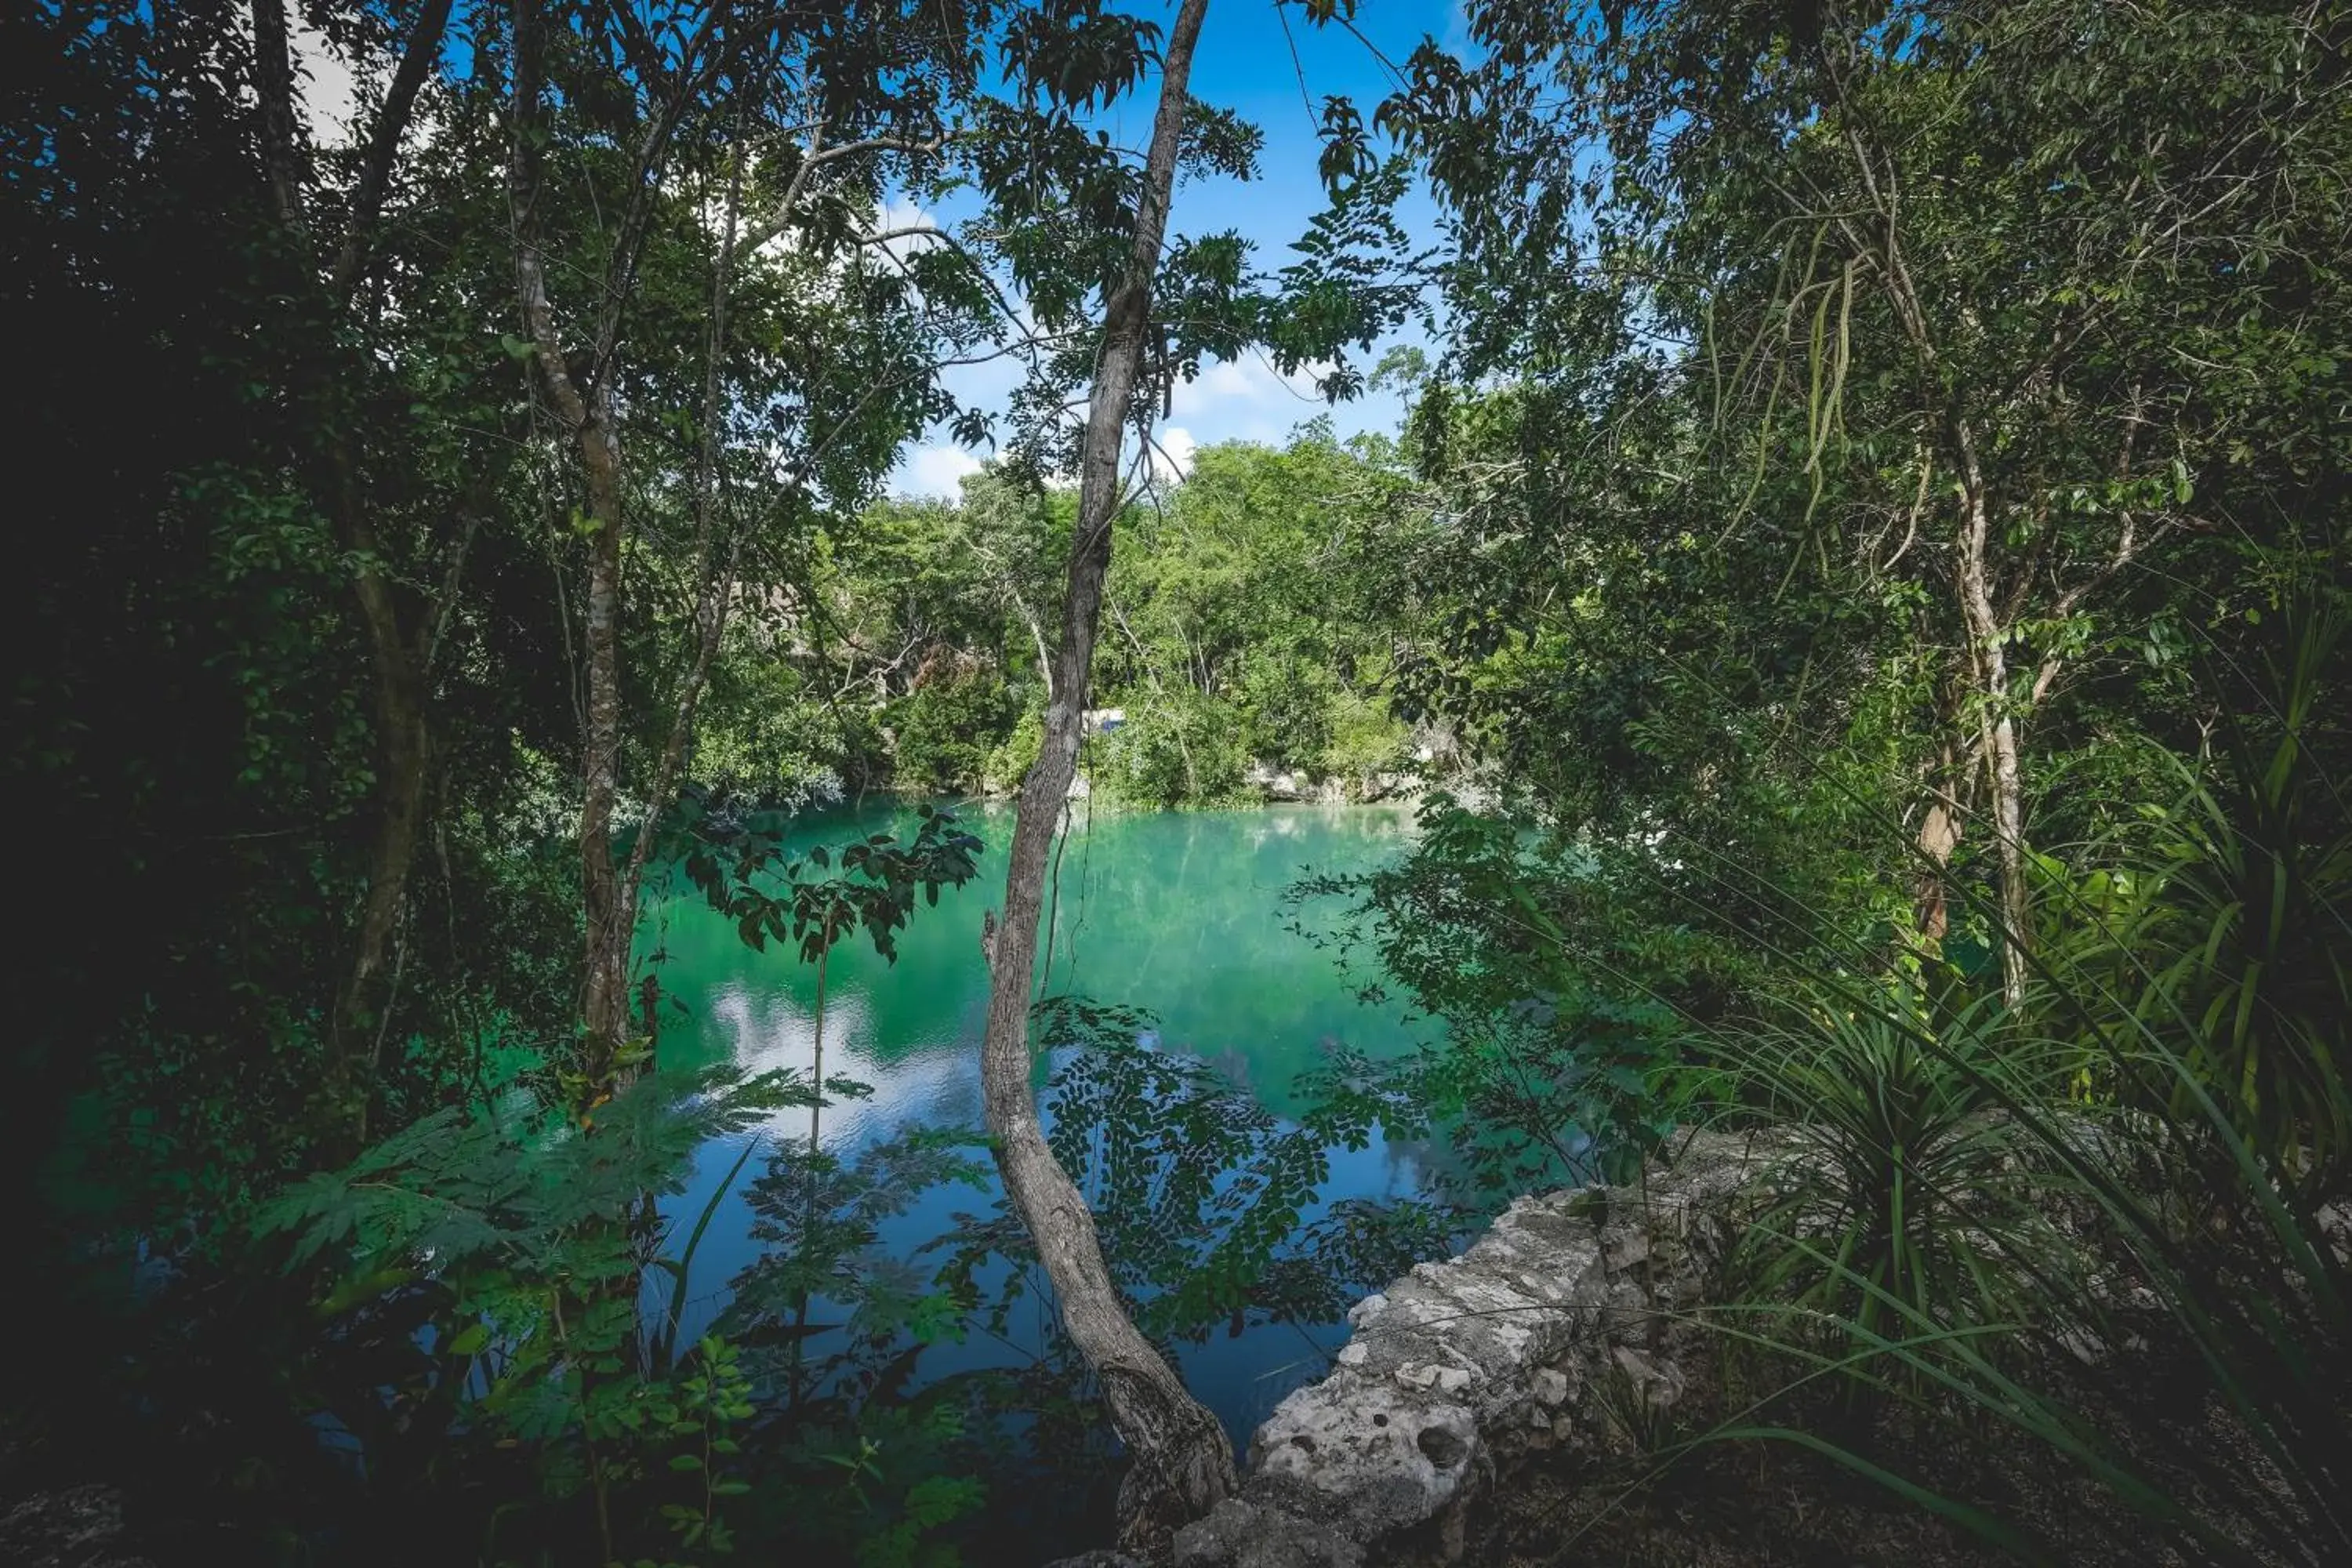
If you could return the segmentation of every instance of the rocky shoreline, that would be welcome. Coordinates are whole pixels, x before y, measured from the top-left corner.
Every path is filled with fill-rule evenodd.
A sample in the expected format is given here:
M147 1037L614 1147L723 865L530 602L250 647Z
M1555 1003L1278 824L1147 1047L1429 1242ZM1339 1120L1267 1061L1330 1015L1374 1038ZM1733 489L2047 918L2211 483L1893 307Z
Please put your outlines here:
M1736 1230L1734 1199L1774 1151L1745 1138L1700 1133L1685 1138L1674 1162L1639 1188L1589 1187L1518 1199L1468 1250L1444 1262L1423 1264L1350 1312L1353 1333L1327 1378L1293 1393L1255 1433L1239 1495L1176 1534L1171 1554L1176 1568L1360 1568L1363 1563L1452 1565L1475 1555L1496 1495L1535 1457L1622 1449L1626 1405L1663 1408L1680 1399L1688 1382L1667 1321L1705 1296Z

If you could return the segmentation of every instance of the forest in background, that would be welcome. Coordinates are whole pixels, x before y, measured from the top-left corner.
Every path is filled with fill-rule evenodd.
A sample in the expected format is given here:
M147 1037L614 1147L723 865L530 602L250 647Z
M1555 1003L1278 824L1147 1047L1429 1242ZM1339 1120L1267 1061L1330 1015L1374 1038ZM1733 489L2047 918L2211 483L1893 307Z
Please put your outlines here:
M986 1561L1097 1532L1149 1552L1234 1483L1231 1450L1155 1350L1243 1320L1321 1321L1520 1192L1639 1173L1696 1126L1785 1137L1724 1288L1717 1388L1640 1420L1573 1540L1675 1561L1677 1487L1768 1558L1818 1547L1774 1497L1877 1498L1959 1558L2327 1563L2352 1555L2352 1259L2345 510L2352 469L2352 16L2333 3L1661 0L1580 9L1478 0L1373 103L1330 97L1290 255L1185 228L1187 184L1262 174L1257 131L1181 88L1204 6L895 5L48 0L0 13L0 314L20 543L7 589L8 786L37 919L11 943L12 1076L0 1129L37 1331L6 1373L0 1493L116 1488L130 1554L157 1561L698 1563L741 1551L871 1564ZM1280 773L1345 799L1422 786L1415 847L1391 868L1307 889L1352 900L1334 956L1445 1026L1444 1044L1394 1064L1335 1056L1284 1123L1193 1062L1145 1048L1117 996L1034 999L1020 921L993 934L990 1062L1066 1047L1050 1149L1024 1082L975 1139L777 1152L741 1176L773 1247L710 1338L676 1342L699 1233L658 1213L705 1140L856 1086L658 1070L635 916L650 875L674 866L758 947L889 946L938 888L1001 873L953 817L798 858L753 808L866 791L1024 793L1008 910L1082 756L1091 784L1132 807L1245 802ZM1255 354L1344 400L1383 374L1411 395L1394 436L1210 446L1175 483L1148 456L1154 411L1206 364ZM911 1352L991 1322L990 1260L1066 1304L1068 1341L1024 1376L914 1389ZM1379 1132L1454 1147L1452 1191L1301 1226L1328 1152ZM1021 1188L912 1273L874 1241L912 1193L992 1175ZM953 504L883 496L906 447L938 428L996 455ZM297 76L324 48L361 82L348 135L306 121ZM1021 1194L1065 1170L1099 1199L1095 1226L1054 1232ZM1002 404L965 406L949 369L987 360L1019 371ZM1097 132L1173 80L1146 147ZM845 1344L809 1339L813 1297L855 1310ZM1354 5L1307 0L1293 26L1347 29ZM901 196L961 216L899 225Z
M1087 757L1088 783L1108 799L1144 807L1249 804L1277 782L1284 796L1353 801L1397 795L1455 762L1392 711L1385 691L1392 667L1417 647L1408 561L1429 533L1425 515L1398 504L1413 482L1392 441L1373 436L1340 442L1322 417L1303 425L1284 447L1238 442L1200 448L1181 479L1129 505L1106 592L1107 641L1096 658L1090 705L1122 715ZM877 788L909 794L1012 794L1036 755L1077 497L991 468L964 480L958 501L886 500L820 540L806 586L738 616L714 677L712 709L697 740L693 782L749 805Z

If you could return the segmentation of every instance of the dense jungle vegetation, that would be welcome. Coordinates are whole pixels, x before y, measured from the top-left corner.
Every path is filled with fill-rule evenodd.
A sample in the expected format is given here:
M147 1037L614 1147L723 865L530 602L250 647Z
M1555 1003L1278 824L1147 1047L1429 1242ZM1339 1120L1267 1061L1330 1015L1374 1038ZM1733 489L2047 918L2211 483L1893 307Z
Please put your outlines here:
M1089 784L1129 805L1228 805L1263 798L1269 774L1291 774L1286 792L1358 800L1398 792L1426 746L1386 696L1392 654L1412 629L1402 559L1425 524L1388 510L1412 481L1391 439L1336 440L1328 419L1316 419L1281 447L1238 442L1200 449L1181 483L1130 507L1107 585L1107 641L1095 660L1091 703L1123 716L1090 757ZM699 733L693 781L716 794L751 802L787 799L813 789L1011 794L1035 757L1062 611L1060 597L1077 497L991 469L963 480L959 501L884 500L863 510L855 531L822 540L803 609L738 622L740 655L714 667L725 706Z
M20 1210L17 1334L0 1390L0 1546L40 1563L1017 1563L1117 1538L1146 1557L1234 1485L1229 1436L1188 1396L1165 1352L1244 1322L1323 1323L1519 1193L1654 1170L1697 1131L1756 1131L1777 1149L1713 1312L1714 1384L1629 1424L1629 1458L1530 1553L1692 1562L1673 1500L1703 1495L1757 1561L1811 1561L1802 1517L1916 1521L1907 1560L2352 1562L2352 703L2345 525L2352 497L2352 11L2332 0L1471 1L1362 94L1312 95L1319 166L1271 169L1260 128L1187 88L1238 0L1118 9L1105 0L34 0L0 8L0 326L20 553L6 580L7 784L31 910L10 942L13 1026L0 1148ZM1421 830L1391 866L1308 883L1334 962L1444 1027L1402 1060L1333 1052L1282 1119L1200 1060L1159 1048L1117 993L1036 995L1036 925L1074 774L1097 810L1412 797ZM987 932L986 1126L827 1150L814 1119L861 1091L841 1077L665 1067L662 955L639 929L655 883L688 888L782 964L893 946L951 887L1004 879ZM1177 388L1247 360L1312 383L1337 406L1277 443L1153 444ZM766 1253L731 1280L696 1270L709 1214L667 1215L698 1150L789 1108L813 1133L736 1162ZM1016 798L1002 857L950 809L814 852L784 847L793 812L871 793ZM1423 1198L1313 1208L1332 1153L1377 1135L1444 1152ZM1049 1298L1060 1331L1033 1366L925 1383L917 1356ZM1297 217L1287 254L1187 225L1195 192L1238 181ZM952 500L890 494L902 455L944 436L988 457ZM919 1194L963 1185L958 1233L910 1261L877 1240ZM1302 0L1283 27L1360 45L1381 0ZM356 83L346 124L310 112L303 81L331 65ZM1343 436L1351 398L1402 394L1395 430Z

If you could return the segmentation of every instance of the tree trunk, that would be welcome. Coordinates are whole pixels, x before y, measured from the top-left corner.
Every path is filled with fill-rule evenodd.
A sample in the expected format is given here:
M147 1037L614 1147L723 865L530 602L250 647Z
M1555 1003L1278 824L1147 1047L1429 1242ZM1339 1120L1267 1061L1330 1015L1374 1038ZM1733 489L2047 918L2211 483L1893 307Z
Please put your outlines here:
M1968 633L1984 752L1990 777L1994 832L2000 868L2000 929L2005 1003L2014 1009L2024 1002L2032 929L2022 816L2021 769L2011 700L2005 644L2007 631L1994 608L1988 566L1990 529L1990 509L1972 440L1964 424L1958 428L1962 476L1962 514L1955 581Z
M1930 803L1915 843L1925 862L1915 881L1916 928L1920 937L1932 943L1939 943L1948 931L1948 899L1945 883L1947 867L1960 837L1959 818L1940 792Z
M1048 703L1053 700L1055 689L1052 661L1039 622L1018 595L1014 594L1013 600L1020 616L1031 634L1036 653L1038 667Z
M583 1079L575 1109L583 1114L631 1081L638 1067L621 1058L631 1019L630 961L642 881L658 821L682 772L700 695L723 637L732 594L733 553L717 550L719 426L728 299L736 256L744 162L740 152L729 189L724 242L715 267L709 327L702 440L697 483L696 641L676 699L673 719L643 802L642 831L625 861L616 867L612 844L622 752L618 634L625 504L625 471L611 392L612 363L653 207L644 195L650 189L690 93L682 86L641 141L630 188L639 194L618 225L603 283L604 300L585 374L574 376L556 324L534 211L538 196L541 93L538 0L513 0L513 110L509 178L519 294L533 356L555 411L581 456L591 529L584 636L587 688L583 742L583 795L578 838L585 930L581 1001ZM717 68L717 57L704 54L720 10L713 10L683 50L678 67L688 86Z
M1120 487L1119 450L1129 416L1165 222L1192 58L1207 0L1183 0L1163 58L1161 88L1127 275L1109 301L1081 457L1079 516L1069 564L1063 630L1041 752L1022 784L1008 867L1004 914L991 953L992 992L982 1053L983 1103L1005 1187L1052 1280L1066 1332L1100 1382L1116 1427L1133 1462L1120 1496L1121 1538L1130 1545L1149 1546L1230 1495L1235 1483L1231 1448L1218 1420L1189 1395L1177 1373L1131 1323L1105 1264L1092 1215L1045 1139L1030 1084L1029 1016L1047 856L1075 773Z
M352 585L373 663L377 752L376 814L358 938L350 973L337 1000L332 1034L339 1091L352 1102L358 1139L366 1140L373 1073L361 1068L367 1039L383 1027L384 984L390 953L405 904L406 886L423 834L430 773L430 735L420 651L413 647L390 583L380 567L381 546L362 497L358 458L341 430L329 433L331 505L339 543L359 562Z
M1973 811L1983 753L1982 742L1964 743L1958 735L1973 681L1955 677L1946 680L1938 708L1940 752L1927 778L1928 802L1914 840L1916 860L1914 879L1915 933L1926 942L1938 949L1949 928L1949 864L1965 835L1966 822Z
M578 833L584 926L582 993L583 1080L574 1110L583 1115L622 1086L619 1058L630 1015L629 950L634 929L635 892L615 871L611 838L621 760L618 634L625 482L621 448L610 405L608 367L595 363L584 381L575 380L566 359L548 289L536 216L540 97L538 19L530 0L516 0L513 19L513 106L509 196L516 238L516 274L521 313L549 399L581 457L591 527L584 635L587 691L583 740L583 796Z
M253 62L265 174L278 216L291 231L299 229L299 172L298 167L290 26L285 0L253 0L251 6L255 40Z
M407 884L423 834L430 773L430 740L422 679L394 619L379 626L378 616L390 610L390 595L379 574L369 568L355 586L370 632L375 675L375 711L379 756L374 833L358 940L350 973L338 1001L334 1034L338 1061L349 1069L362 1060L362 1041L385 1026L387 959L405 906ZM364 1143L374 1088L373 1068L354 1072L344 1090L355 1102L356 1136Z
M1990 583L1991 502L1974 431L1955 396L1942 416L1957 458L1960 505L1952 582L1968 636L1970 670L1979 710L1980 743L1990 775L1999 877L2004 1000L2014 1009L2024 1001L2032 927L2022 821L2022 784L2005 647L2008 628L1996 606ZM1940 381L1943 370L1926 307L1908 268L1900 241L1895 173L1891 158L1881 171L1857 132L1848 132L1859 170L1885 224L1881 275L1889 302L1914 346L1929 385ZM1855 236L1857 254L1866 256L1869 248Z
M368 861L368 885L351 969L335 1000L330 1038L330 1090L364 1141L373 1086L373 1055L362 1051L362 1038L383 1028L381 990L425 820L430 766L430 738L420 651L404 632L402 612L381 565L381 548L362 494L359 457L352 447L332 363L322 361L312 394L318 411L323 488L339 544L357 561L352 584L373 666L378 767L374 833ZM363 268L366 243L387 194L393 166L423 83L437 59L451 0L425 0L411 27L393 84L371 127L366 159L351 197L342 247L323 282L329 309L347 317ZM315 264L301 205L289 21L285 0L252 0L255 84L261 121L264 168L276 214L289 238Z
M622 527L622 469L617 440L601 407L576 428L593 523L585 612L586 721L583 742L583 799L578 837L585 933L582 1006L587 1084L583 1095L583 1110L624 1086L624 1069L618 1058L626 1035L630 1010L629 962L635 919L634 885L618 875L611 845L621 753L618 638Z

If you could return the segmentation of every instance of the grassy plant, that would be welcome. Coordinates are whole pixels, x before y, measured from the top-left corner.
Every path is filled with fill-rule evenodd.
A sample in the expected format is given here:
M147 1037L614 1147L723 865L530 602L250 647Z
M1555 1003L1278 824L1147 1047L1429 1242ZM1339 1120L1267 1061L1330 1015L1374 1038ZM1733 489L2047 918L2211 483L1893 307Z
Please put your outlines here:
M2138 1121L2135 1144L2119 1148L2112 1122L2095 1129L2052 1117L2029 1120L2030 1138L2095 1196L2097 1221L2079 1237L2086 1273L2107 1289L2053 1293L2038 1302L2039 1322L1985 1336L1954 1332L1932 1309L1889 1290L1817 1247L1791 1243L1875 1309L1839 1320L1855 1352L1836 1372L1880 1385L1897 1378L1927 1392L1929 1409L2000 1444L2029 1443L2026 1467L2058 1460L2113 1507L2141 1518L2188 1562L2322 1564L2352 1560L2352 1517L2345 1509L2352 1441L2352 1328L2345 1314L2346 1262L2312 1226L2280 1201L2267 1173L2229 1132L2227 1119L2208 1112L2208 1121ZM1879 1466L1857 1446L1801 1428L1733 1424L1711 1435L1717 1439L1776 1438L1798 1442L1941 1512L2012 1552L2032 1544L2013 1523ZM2235 1146L2236 1192L2218 1181L2213 1152ZM2183 1191L2195 1194L2198 1224L2181 1226ZM1759 1321L1796 1321L1795 1309L1766 1306Z
M2253 721L2223 711L2218 752L2191 763L2164 752L2179 788L2171 803L2143 807L2144 828L2092 877L2069 915L2054 960L2059 997L2090 1031L2111 1035L2121 1086L2155 1099L2174 1120L2199 1117L2187 1086L2201 1086L2239 1138L2309 1207L2344 1195L2352 1153L2352 1124L2344 1087L2346 1019L2352 1018L2352 824L2313 742L2326 713L2324 676L2343 637L2343 616L2329 609L2298 613L2282 661L2271 673L2275 694ZM2117 1033L2096 1023L2119 1000L2130 1007L2130 1026ZM2159 1038L2182 1058L2179 1064L2139 1047Z
M1795 1023L1751 1031L1726 1044L1743 1100L1788 1123L1801 1152L1767 1180L1769 1199L1748 1250L1768 1265L1750 1278L1747 1336L1868 1386L1905 1388L1928 1415L2010 1445L2024 1438L2190 1562L2320 1563L2352 1558L2352 1269L2340 1204L2352 1106L2342 1071L2352 1013L2346 942L2352 891L2343 808L2308 742L2333 627L2294 634L2267 726L2240 721L2116 860L2053 879L2029 1032L1965 1010L1938 1015L1916 980L1805 989ZM1712 1436L1789 1440L1846 1465L2015 1552L2037 1554L2032 1540L1966 1497L1895 1474L1850 1434L1733 1420ZM1823 1327L1850 1347L1842 1357L1822 1347ZM2065 1215L2055 1232L2033 1215Z
M2044 1213L2053 1173L2021 1126L2002 1113L2002 1085L2033 1091L2063 1081L2061 1053L2043 1044L1997 1040L2000 1016L1979 1005L1937 1014L1917 988L1896 984L1857 998L1823 986L1804 992L1787 1021L1725 1037L1714 1047L1742 1114L1759 1110L1786 1129L1788 1152L1759 1180L1767 1199L1739 1250L1748 1289L1865 1337L1887 1331L1886 1301L1898 1300L1932 1320L1984 1323L2018 1317L2029 1289L2055 1266L2057 1248Z

